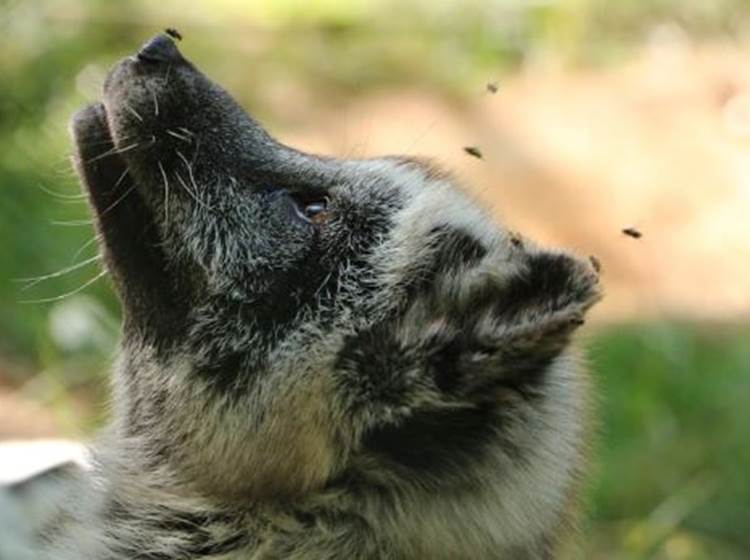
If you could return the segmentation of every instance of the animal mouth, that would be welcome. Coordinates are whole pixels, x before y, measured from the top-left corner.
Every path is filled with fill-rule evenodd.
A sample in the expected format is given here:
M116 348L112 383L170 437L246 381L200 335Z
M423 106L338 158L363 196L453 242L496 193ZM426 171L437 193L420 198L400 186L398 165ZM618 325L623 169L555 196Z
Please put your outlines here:
M234 136L216 128L236 119L239 108L223 90L208 79L183 57L170 36L160 33L149 40L133 55L124 58L111 69L104 84L102 100L79 111L72 119L71 130L75 146L74 164L89 197L110 273L126 276L120 284L125 284L146 265L165 272L159 279L162 284L177 271L168 271L168 243L180 243L183 225L195 218L196 209L203 210L209 206L208 197L221 194L204 186L215 186L217 171L233 173L232 164L237 158L224 141L216 150L212 145ZM131 256L137 250L151 254L150 262L139 262ZM199 145L204 138L207 145Z
M149 154L173 153L169 146L157 145L170 130L162 125L168 117L169 107L175 104L170 100L163 100L160 109L159 96L164 97L168 89L169 74L175 65L190 66L180 54L171 38L165 35L157 35L145 44L136 55L127 57L114 66L107 77L103 90L103 101L86 107L74 116L71 127L76 149L76 164L91 197L92 204L99 217L104 219L113 208L104 204L117 202L118 198L112 199L112 195L126 196L121 186L128 183L129 194L140 195L149 206L154 206L153 183L142 171L149 163ZM174 132L172 137L188 144L193 142L188 132ZM153 103L153 107L146 111L146 103ZM160 162L153 167L166 167ZM159 81L160 73L166 77Z
M126 329L134 329L156 340L170 334L176 337L185 313L178 294L180 288L179 279L170 268L168 260L163 250L162 233L156 222L153 210L141 194L131 174L129 166L116 147L103 103L96 103L81 110L74 116L71 127L75 143L74 163L88 196L101 249L108 271L122 302Z
M76 113L70 123L75 149L73 161L89 200L106 267L122 302L126 331L137 331L141 339L164 340L176 340L180 335L186 312L184 298L185 286L176 270L171 267L163 246L164 232L157 216L158 209L148 193L153 188L138 175L139 157L125 158L127 152L142 148L142 141L136 141L131 149L124 142L122 123L118 120L116 112L120 98L105 87L104 101L87 106ZM133 64L128 59L113 69L113 75L125 64ZM134 129L128 135L136 134L138 130Z
M81 110L74 116L71 128L76 147L75 163L87 189L94 209L99 217L103 217L116 208L112 205L116 200L111 195L124 194L121 188L127 176L128 167L115 146L107 121L104 103L95 103Z

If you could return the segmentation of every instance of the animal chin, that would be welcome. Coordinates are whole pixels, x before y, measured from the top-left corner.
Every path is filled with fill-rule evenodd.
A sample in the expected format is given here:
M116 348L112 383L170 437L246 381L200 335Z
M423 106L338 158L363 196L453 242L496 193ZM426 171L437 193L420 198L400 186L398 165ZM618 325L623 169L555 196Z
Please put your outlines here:
M148 204L137 188L127 161L122 155L122 150L115 143L107 116L107 111L103 103L95 103L79 111L72 119L71 130L75 146L74 164L83 185L87 192L98 228L123 228L121 222L126 218L133 221L133 206L148 207ZM151 211L147 208L143 208L144 212L139 210L140 220L154 221L150 218ZM139 225L145 229L146 222Z
M89 198L107 267L124 305L125 316L129 323L161 332L174 331L173 325L179 323L184 315L177 304L175 279L168 269L166 258L161 248L161 238L152 210L138 191L125 160L114 146L104 104L98 103L84 108L73 117L71 129L75 145L74 163Z
M115 147L107 121L104 103L96 103L81 110L74 116L71 125L71 130L77 152L74 159L78 171L88 192L93 207L99 217L107 216L109 206L115 201L114 197L127 176L127 165Z

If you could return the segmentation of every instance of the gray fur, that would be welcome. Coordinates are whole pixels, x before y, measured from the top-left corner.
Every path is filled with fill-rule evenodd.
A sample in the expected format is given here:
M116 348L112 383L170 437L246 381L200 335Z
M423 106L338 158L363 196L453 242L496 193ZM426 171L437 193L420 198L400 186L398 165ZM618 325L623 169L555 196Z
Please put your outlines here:
M573 531L577 487L585 466L588 414L587 381L569 339L599 295L597 274L588 261L568 254L543 250L501 228L447 176L418 161L396 158L344 161L304 154L277 143L224 92L180 56L170 38L153 39L166 62L130 56L114 68L105 86L104 104L84 109L73 121L78 169L90 198L107 265L122 301L125 320L121 354L114 375L113 422L93 447L95 466L45 537L47 559L250 559L551 558ZM325 199L329 208L318 223L300 217L308 201Z

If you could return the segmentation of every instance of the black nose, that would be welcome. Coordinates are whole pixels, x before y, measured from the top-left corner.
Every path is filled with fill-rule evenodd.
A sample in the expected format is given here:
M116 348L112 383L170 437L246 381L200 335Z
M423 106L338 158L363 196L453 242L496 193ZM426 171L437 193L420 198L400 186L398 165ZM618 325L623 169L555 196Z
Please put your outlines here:
M138 59L145 62L158 63L163 63L176 62L183 59L173 40L168 36L164 34L158 34L146 42L137 53Z

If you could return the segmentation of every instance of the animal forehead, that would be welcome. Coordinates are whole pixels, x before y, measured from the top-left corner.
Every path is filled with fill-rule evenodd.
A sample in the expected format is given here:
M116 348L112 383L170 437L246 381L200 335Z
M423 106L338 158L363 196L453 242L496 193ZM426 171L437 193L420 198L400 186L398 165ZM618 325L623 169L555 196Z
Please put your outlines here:
M353 160L342 162L342 176L347 178L354 194L360 193L365 194L369 190L397 191L404 201L426 205L431 202L436 205L443 199L444 207L451 207L453 214L459 213L469 200L450 175L432 164L428 159L397 156L388 156L383 158L364 160Z

